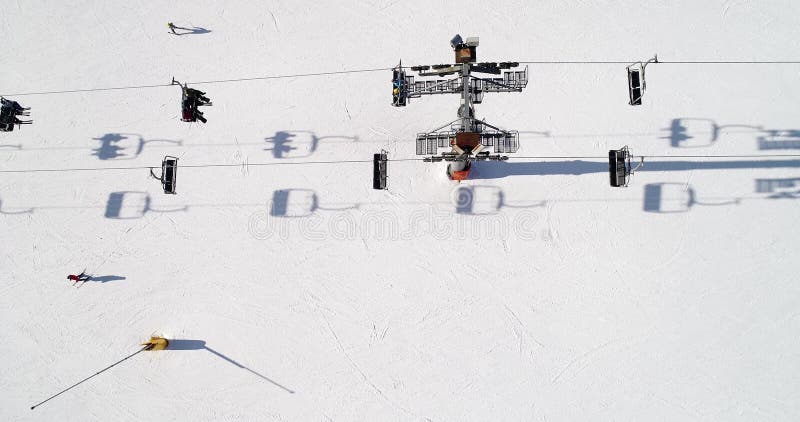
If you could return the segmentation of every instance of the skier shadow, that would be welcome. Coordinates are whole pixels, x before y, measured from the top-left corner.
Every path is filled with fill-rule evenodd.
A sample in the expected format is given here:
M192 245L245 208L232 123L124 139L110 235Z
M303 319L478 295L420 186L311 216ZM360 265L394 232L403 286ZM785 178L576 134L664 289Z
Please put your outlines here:
M512 162L474 162L471 174L471 179L495 179L513 176L579 175L599 173L608 173L609 165L607 161L595 161L573 160L568 161ZM800 168L800 160L774 160L770 159L762 160L690 161L686 160L664 161L654 161L646 159L639 172L650 172L708 170L757 169Z
M174 26L174 29L184 31L182 32L175 32L175 35L194 35L210 33L211 30L201 27L194 26L191 28L176 26Z
M320 210L325 211L344 211L359 208L359 204L355 204L338 207L324 207L319 205L318 197L315 191L308 189L280 189L273 192L273 197L269 205L270 211L270 215L274 217L297 218L308 217Z
M262 374L257 372L221 353L216 350L211 348L206 345L205 341L201 340L176 339L174 340L169 340L169 344L166 350L205 350L218 357L232 364L233 365L245 370L291 394L295 393L294 391L269 378Z
M328 136L318 137L313 131L299 130L290 130L288 131L279 131L270 137L264 138L268 144L272 144L272 148L265 148L265 151L272 151L273 157L277 159L292 158L305 158L314 154L322 140L331 139L339 139L348 140L352 142L359 142L358 136L351 137L345 136ZM298 153L292 153L292 151L298 151ZM299 145L308 145L302 147Z
M187 211L189 207L185 206L180 208L168 209L155 209L151 207L151 196L146 192L124 191L110 193L105 212L105 218L114 219L132 219L141 218L148 212L172 212Z
M644 196L643 211L657 213L678 213L687 212L697 205L710 206L739 205L741 198L733 198L711 202L698 200L695 189L683 183L657 183L644 185Z
M456 208L456 213L466 215L487 215L499 213L503 208L530 208L546 206L547 201L538 201L532 204L523 205L519 204L509 204L506 200L504 192L498 186L480 185L475 185L471 186L459 186L451 198Z
M92 282L105 283L109 282L114 281L126 280L126 277L122 276L111 275L107 275L105 276L92 276L88 281Z
M100 141L100 146L92 151L92 155L96 156L101 160L129 160L134 159L140 155L147 144L154 143L166 143L181 146L183 141L165 140L158 139L146 140L140 134L126 133L107 133L100 137L91 139ZM127 150L130 145L122 145L126 139L135 139L134 143L136 148L134 152L130 157L124 158L119 157L127 157L123 151Z
M2 144L1 143L0 148L4 148L20 150L22 149L22 145L20 144Z

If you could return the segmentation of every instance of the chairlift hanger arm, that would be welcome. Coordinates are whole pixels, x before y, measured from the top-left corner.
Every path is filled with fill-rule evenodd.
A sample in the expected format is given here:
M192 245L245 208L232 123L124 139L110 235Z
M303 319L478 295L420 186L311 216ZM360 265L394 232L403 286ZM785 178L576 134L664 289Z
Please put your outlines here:
M482 120L476 118L475 120L476 122L484 125L496 130L505 134L509 134L510 132L499 128L488 123Z

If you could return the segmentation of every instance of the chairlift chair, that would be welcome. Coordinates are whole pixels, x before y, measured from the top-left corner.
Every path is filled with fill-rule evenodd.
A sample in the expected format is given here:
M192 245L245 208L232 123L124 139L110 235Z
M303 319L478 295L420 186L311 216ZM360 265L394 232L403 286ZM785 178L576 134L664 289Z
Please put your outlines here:
M613 187L627 187L631 176L640 167L644 165L642 156L640 163L634 168L631 164L631 155L628 147L625 146L618 150L609 150L609 165L610 185Z
M1 97L0 98L0 131L7 132L13 131L15 125L32 124L32 120L21 120L16 117L18 116L29 116L29 109L31 108L22 107L18 102Z
M407 105L408 83L405 71L401 63L393 69L392 86L392 106L399 107L403 107Z
M387 190L387 172L388 152L382 149L381 152L374 154L373 163L373 189L380 190Z
M182 84L173 77L172 84L178 84L182 89L182 95L181 106L182 116L181 120L185 122L195 122L199 120L203 123L207 123L207 119L203 116L203 113L197 108L201 106L210 106L212 104L209 98L205 96L205 92L200 91L196 89L189 88L187 84Z
M641 105L644 92L646 90L645 67L650 63L658 63L657 55L652 59L648 60L645 62L638 62L627 66L628 87L629 95L629 105Z
M162 161L162 165L161 167L162 171L160 176L156 176L153 168L150 168L150 172L151 176L161 181L163 189L165 194L176 194L176 178L178 165L177 163L179 158L171 156L166 156Z

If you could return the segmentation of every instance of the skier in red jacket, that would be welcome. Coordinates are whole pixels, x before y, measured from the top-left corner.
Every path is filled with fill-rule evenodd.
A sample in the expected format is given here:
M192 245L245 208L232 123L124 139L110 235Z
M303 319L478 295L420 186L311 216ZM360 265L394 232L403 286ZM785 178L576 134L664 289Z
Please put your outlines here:
M73 275L71 274L67 276L68 281L69 280L74 281L74 283L83 282L87 281L91 278L90 276L85 274L85 272L82 272L78 275Z

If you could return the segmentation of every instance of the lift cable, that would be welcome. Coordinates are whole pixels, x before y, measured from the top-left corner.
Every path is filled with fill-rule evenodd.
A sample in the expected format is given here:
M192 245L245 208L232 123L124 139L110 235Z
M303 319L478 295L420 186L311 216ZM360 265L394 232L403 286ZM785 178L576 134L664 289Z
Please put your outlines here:
M389 71L394 67L384 67L382 68L374 68L334 71L250 77L201 81L189 81L188 84L196 85L207 84L213 84L281 79L337 75ZM666 60L660 60L651 64L681 64L704 65L731 65L735 64L748 65L758 64L773 65L791 65L800 64L800 60L721 60L717 61L711 60L678 60L674 61ZM58 90L1 94L7 97L14 97L36 95L48 95L72 93L126 90L169 87L173 84L163 84L137 85L127 86ZM627 65L638 62L640 60L615 60L611 61L597 60L563 61L559 60L534 60L530 61L518 61L519 64L543 65L547 64L558 65Z
M254 163L194 164L181 164L180 168L202 168L247 167L293 165L348 164L373 163L373 160L332 160L328 161L309 161ZM32 169L0 170L0 173L23 173L56 172L103 171L149 170L160 166L128 166L124 167L98 167L76 168L50 168ZM800 158L800 154L752 154L748 155L634 155L643 159L650 158ZM532 160L567 159L575 160L580 159L609 159L605 156L518 156L508 157L509 160L527 159ZM390 162L403 162L424 161L424 158L401 158L386 160Z
M298 74L276 75L230 79L201 81L188 81L187 84L195 85L240 82L262 80L281 79L320 76L374 72L391 70L393 68L374 68L370 69L359 69L338 71L320 72ZM125 90L154 88L171 87L175 85L169 83L164 84L142 85L114 87L93 88L30 92L7 94L1 94L7 97L72 93L104 91Z

